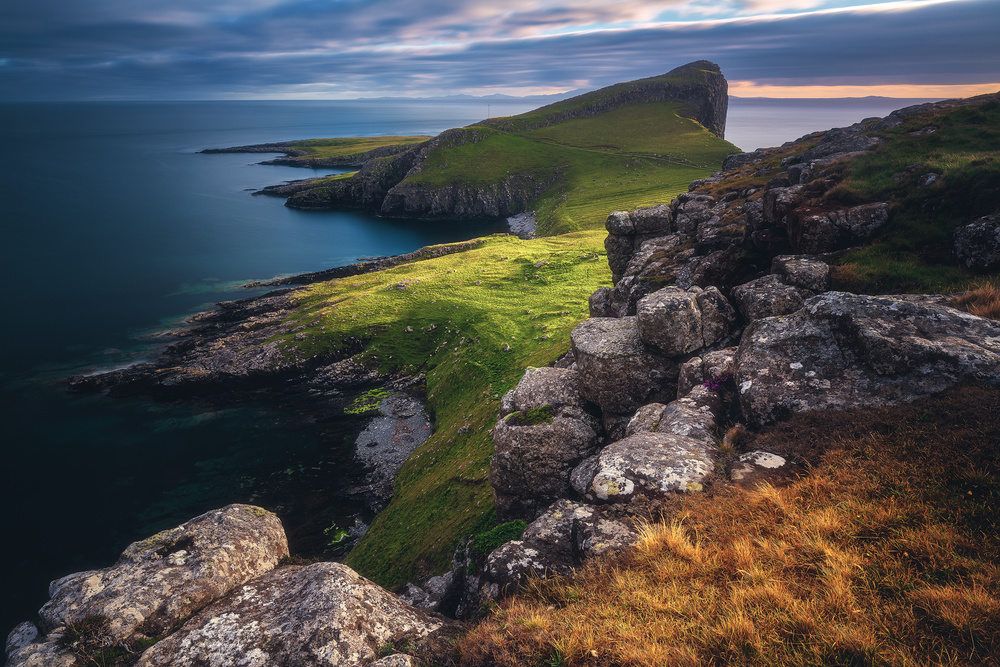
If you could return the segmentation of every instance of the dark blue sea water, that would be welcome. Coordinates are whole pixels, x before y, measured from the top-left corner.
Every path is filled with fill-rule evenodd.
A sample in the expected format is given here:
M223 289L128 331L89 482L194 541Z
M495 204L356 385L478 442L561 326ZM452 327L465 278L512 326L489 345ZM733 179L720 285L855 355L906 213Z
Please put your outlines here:
M343 265L360 257L407 252L422 246L503 231L497 222L436 223L386 220L360 213L293 211L279 199L251 196L247 190L315 174L307 170L255 165L267 155L202 155L200 149L314 137L436 133L486 117L485 102L437 101L295 102L228 102L0 105L0 269L4 284L0 330L0 499L6 514L0 560L4 603L0 608L0 632L29 617L46 599L47 581L70 572L109 565L129 542L231 501L258 502L274 507L293 495L300 513L315 517L297 529L305 540L344 518L346 510L331 505L345 453L278 406L264 404L225 408L67 395L61 382L68 375L127 364L144 358L165 342L161 333L211 304L259 293L242 287L246 281ZM903 104L801 106L733 100L728 138L745 149L778 144L806 133L884 113ZM520 113L534 104L490 101L492 115Z

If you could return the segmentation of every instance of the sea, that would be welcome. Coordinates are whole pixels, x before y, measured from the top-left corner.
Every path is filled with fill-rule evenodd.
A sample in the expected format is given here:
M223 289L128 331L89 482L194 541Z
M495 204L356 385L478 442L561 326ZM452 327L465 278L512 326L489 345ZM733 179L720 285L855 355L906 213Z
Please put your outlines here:
M434 134L492 116L517 114L539 106L533 100L460 98L429 100L123 102L0 104L0 273L3 283L0 329L0 497L5 516L0 551L0 634L33 617L47 598L48 581L69 573L111 565L130 542L231 502L255 502L279 511L297 507L294 546L320 544L324 531L343 522L351 509L336 506L336 490L353 437L348 431L336 447L312 425L269 403L214 406L67 394L67 376L113 369L150 358L190 316L221 302L263 293L246 283L347 264L366 257L399 254L425 246L506 231L505 221L399 221L353 211L303 212L284 207L281 199L250 195L253 190L285 181L340 172L260 165L266 154L202 154L204 149L318 137ZM849 100L734 99L730 102L727 138L744 150L778 145L815 130L842 126L923 100L872 98Z

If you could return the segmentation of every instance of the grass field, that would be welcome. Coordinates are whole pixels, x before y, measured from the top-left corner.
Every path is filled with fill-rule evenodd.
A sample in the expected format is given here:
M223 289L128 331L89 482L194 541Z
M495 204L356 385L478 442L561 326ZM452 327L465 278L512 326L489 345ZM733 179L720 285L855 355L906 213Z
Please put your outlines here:
M367 341L364 362L385 371L425 374L428 406L436 425L433 435L405 464L396 482L395 496L348 558L346 563L389 589L447 568L459 537L493 527L493 494L487 478L493 448L491 433L501 396L516 384L526 367L547 365L569 349L569 334L574 325L588 315L588 295L611 280L600 232L585 232L528 241L508 236L486 237L476 249L373 273L314 285L305 291L292 318L303 327L281 338L283 347L307 355L330 352L349 345L352 338Z

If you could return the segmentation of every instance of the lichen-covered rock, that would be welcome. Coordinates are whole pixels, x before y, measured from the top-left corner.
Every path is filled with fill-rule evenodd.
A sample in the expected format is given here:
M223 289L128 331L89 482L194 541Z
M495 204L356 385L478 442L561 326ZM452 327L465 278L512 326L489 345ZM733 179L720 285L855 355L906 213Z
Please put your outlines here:
M748 252L738 244L734 243L724 248L711 251L704 255L698 255L691 257L683 267L677 273L676 282L677 286L686 289L693 287L706 287L715 286L721 288L727 288L740 282L745 279L746 269L744 262L748 259Z
M420 663L412 656L404 654L393 654L395 655L386 656L370 663L370 667L420 667Z
M136 667L170 667L180 665L198 665L204 667L227 667L241 665L298 665L302 667L364 665L375 662L379 648L403 637L424 637L445 625L444 621L406 604L399 598L358 575L348 567L337 563L317 563L312 565L284 567L257 578L201 611L176 632L147 650L139 659Z
M736 360L736 376L743 415L753 424L766 424L801 411L903 403L945 389L961 381L974 379L1000 385L1000 324L940 305L909 300L829 292L806 301L804 307L787 317L758 319L744 333Z
M637 319L640 336L644 342L661 350L665 355L673 357L683 355L713 344L728 335L735 321L735 311L716 288L683 290L677 287L668 287L650 294L639 301L637 309Z
M21 623L9 637L6 649L7 660L4 667L82 667L81 663L73 652L65 646L62 640L63 634L59 631L50 632L48 636L40 640L36 629L33 637L25 643L26 638L31 634Z
M634 233L640 235L663 235L668 234L672 231L672 211L670 205L662 204L656 206L638 209L629 214L634 226Z
M753 321L762 318L788 314L796 311L801 308L804 302L812 293L783 283L777 275L770 274L736 287L732 291L732 298L738 309L746 320Z
M5 656L8 657L14 652L34 642L38 638L40 633L34 624L26 621L19 624L10 632L6 640L5 649Z
M676 230L682 233L689 234L695 234L699 225L711 219L714 215L713 208L716 202L715 198L709 195L700 193L683 193L677 197L672 205L673 224Z
M281 523L275 515L257 507L235 504L202 515L181 525L129 546L115 565L105 569L72 574L55 581L50 586L50 600L38 612L45 630L76 623L89 616L105 616L108 620L108 636L115 641L123 641L135 635L156 636L165 634L203 607L250 579L273 569L281 558L288 555L287 541Z
M643 342L658 348L667 356L681 356L703 347L703 336L700 310L697 303L696 293L687 291L676 287L668 287L650 294L639 301L637 312L637 319L639 335Z
M736 310L715 286L708 286L697 294L697 302L701 314L703 341L704 347L709 347L723 340L730 335L737 318Z
M580 393L585 399L600 406L604 411L620 414L630 414L647 402L662 399L670 400L674 398L679 364L654 352L645 346L640 337L636 317L587 319L572 330L571 342L579 373Z
M589 317L605 317L613 315L617 316L619 314L614 311L610 300L611 288L605 287L601 287L591 294L588 300Z
M479 581L478 593L480 600L495 599L512 594L531 576L570 575L583 559L626 547L636 541L636 533L623 523L606 518L600 508L560 499L528 526L520 540L505 543L489 555Z
M785 229L787 225L787 218L789 213L798 206L801 200L803 186L797 185L792 187L771 188L766 191L761 201L763 222L770 226Z
M629 422L625 432L625 437L644 432L655 432L658 430L662 413L666 406L662 403L651 403L641 407L633 416Z
M777 275L783 283L790 286L820 292L827 291L830 286L830 266L824 262L810 257L784 255L773 257L771 267L771 273Z
M730 471L730 480L746 488L753 488L763 483L776 483L787 477L791 468L789 463L784 457L771 453L757 450L742 454L733 465Z
M578 372L566 369L550 368L529 368L516 387L505 395L501 402L500 417L494 429L494 453L490 467L490 480L493 487L497 514L505 520L516 518L531 520L556 499L565 496L570 488L569 474L579 462L597 450L600 425L596 418L585 411L579 389Z
M679 374L678 381L678 396L683 396L696 386L701 384L705 381L704 370L704 363L702 357L695 356L682 364Z
M586 486L586 495L589 499L613 502L627 502L637 495L662 495L673 492L700 491L714 468L713 447L703 441L676 434L658 433L638 433L618 441L604 448L599 454L594 476Z
M954 248L959 261L968 268L974 271L993 271L1000 268L1000 215L987 215L955 230L954 235Z

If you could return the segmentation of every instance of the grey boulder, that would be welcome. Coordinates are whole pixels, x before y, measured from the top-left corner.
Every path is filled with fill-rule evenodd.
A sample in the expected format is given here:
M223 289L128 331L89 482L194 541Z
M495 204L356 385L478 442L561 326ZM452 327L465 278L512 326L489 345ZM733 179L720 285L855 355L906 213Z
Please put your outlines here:
M159 636L168 633L199 610L241 584L274 568L281 558L288 555L287 541L280 520L272 513L253 506L234 504L202 515L179 526L130 545L115 565L105 569L71 574L50 584L50 599L39 612L44 630L77 623L89 616L105 616L108 620L107 632L110 639L120 643L138 635Z
M494 453L490 467L490 482L493 487L497 514L503 519L521 518L531 520L556 499L565 496L570 488L570 473L581 460L595 452L598 446L599 422L584 410L579 388L578 371L557 368L529 368L516 387L505 395L501 402L500 416L494 429Z
M804 307L789 316L757 319L744 334L736 359L736 380L743 415L753 424L767 424L801 411L898 404L943 390L967 379L1000 384L1000 323L929 302L829 292L806 301Z
M594 318L583 321L574 328L571 334L572 350L577 361L580 393L584 399L596 404L604 411L617 414L630 414L650 400L672 399L676 392L676 381L680 366L677 362L658 354L641 341L636 317Z
M1000 214L985 216L955 230L954 235L954 250L961 263L968 268L975 271L993 271L1000 267Z
M201 667L263 667L271 665L296 665L301 667L366 665L378 660L378 649L402 638L420 639L444 627L445 621L413 607L339 563L317 563L312 565L284 567L255 579L203 610L172 635L147 650L139 659L136 667L164 667L180 665L197 665Z
M611 444L603 449L597 457L594 473L585 486L587 499L612 502L627 502L637 496L660 496L675 492L702 491L703 485L714 469L714 447L701 440L681 435L656 432L640 432Z

